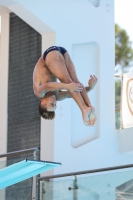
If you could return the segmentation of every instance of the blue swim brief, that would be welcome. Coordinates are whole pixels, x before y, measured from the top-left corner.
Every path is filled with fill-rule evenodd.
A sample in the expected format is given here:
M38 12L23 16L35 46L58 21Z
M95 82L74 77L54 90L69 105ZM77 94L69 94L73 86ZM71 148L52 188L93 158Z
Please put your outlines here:
M48 53L55 50L59 51L63 56L67 51L66 49L62 47L52 46L50 47L45 51L43 55L43 59L45 60Z

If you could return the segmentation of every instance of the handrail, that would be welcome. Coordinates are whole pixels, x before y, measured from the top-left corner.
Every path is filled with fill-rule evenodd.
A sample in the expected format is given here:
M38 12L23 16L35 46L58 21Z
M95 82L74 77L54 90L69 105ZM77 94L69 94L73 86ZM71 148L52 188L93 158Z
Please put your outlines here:
M115 166L113 167L103 168L91 170L83 171L74 172L61 174L54 175L48 176L39 177L38 181L39 179L39 181L52 179L57 178L59 178L69 176L81 175L86 174L101 172L115 170L127 168L133 168L133 164L131 164L129 165Z
M15 155L27 153L34 152L39 152L40 151L40 147L34 147L36 148L31 148L18 151L11 152L3 154L0 154L0 158L10 156L14 156Z

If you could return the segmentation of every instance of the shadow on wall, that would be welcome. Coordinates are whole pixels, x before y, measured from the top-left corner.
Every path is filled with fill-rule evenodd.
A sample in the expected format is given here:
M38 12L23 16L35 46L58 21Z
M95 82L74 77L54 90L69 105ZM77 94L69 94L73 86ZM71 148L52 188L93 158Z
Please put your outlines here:
M98 7L100 4L100 0L87 0L96 7Z

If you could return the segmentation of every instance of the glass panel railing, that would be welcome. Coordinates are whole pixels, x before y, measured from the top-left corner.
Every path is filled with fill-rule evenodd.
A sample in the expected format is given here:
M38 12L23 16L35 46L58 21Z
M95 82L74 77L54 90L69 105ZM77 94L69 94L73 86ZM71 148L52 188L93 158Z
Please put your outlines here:
M70 188L73 188L73 180L71 179L66 179L68 180L52 181L45 181L40 183L40 196L41 200L54 200L52 199L57 200L73 200L73 189Z
M77 176L77 182L76 180L75 184L73 180L68 180L64 178L64 180L52 181L47 182L45 181L41 182L40 195L43 198L40 200L94 200L132 200L133 198L133 169L127 169L129 170L118 171L99 174L87 175L83 177L79 176Z

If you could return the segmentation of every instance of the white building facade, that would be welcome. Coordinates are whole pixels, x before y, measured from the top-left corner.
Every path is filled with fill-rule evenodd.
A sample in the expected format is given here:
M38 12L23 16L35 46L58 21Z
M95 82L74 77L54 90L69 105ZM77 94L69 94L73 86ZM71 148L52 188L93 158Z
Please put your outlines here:
M9 29L9 13L12 12L14 13L42 35L42 53L52 45L62 46L66 48L71 56L74 63L80 81L86 86L88 82L90 74L95 74L98 78L98 82L94 90L90 92L89 96L93 106L96 107L97 121L94 127L87 127L83 124L81 114L79 109L73 100L69 99L58 103L58 107L56 113L56 118L51 121L47 121L41 118L41 160L48 160L62 163L62 166L49 173L65 173L75 171L80 171L132 163L133 137L133 129L119 130L115 130L115 99L114 76L114 59L115 53L114 30L114 2L111 0L67 0L62 1L60 0L27 0L0 0L1 10L1 30L0 81L0 92L1 96L0 101L0 142L1 146L0 153L6 153L7 137L7 119L8 115L7 111L8 99L8 67Z

